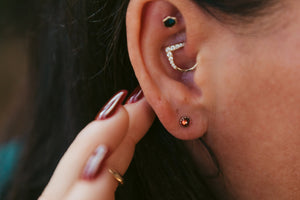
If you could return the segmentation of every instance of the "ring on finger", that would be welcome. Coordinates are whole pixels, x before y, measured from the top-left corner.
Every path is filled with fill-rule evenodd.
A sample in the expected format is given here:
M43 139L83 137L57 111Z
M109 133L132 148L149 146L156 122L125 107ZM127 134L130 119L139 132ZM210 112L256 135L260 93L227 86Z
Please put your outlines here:
M117 171L113 169L109 168L108 170L110 174L112 174L113 177L119 184L123 185L124 184L124 180L120 173Z

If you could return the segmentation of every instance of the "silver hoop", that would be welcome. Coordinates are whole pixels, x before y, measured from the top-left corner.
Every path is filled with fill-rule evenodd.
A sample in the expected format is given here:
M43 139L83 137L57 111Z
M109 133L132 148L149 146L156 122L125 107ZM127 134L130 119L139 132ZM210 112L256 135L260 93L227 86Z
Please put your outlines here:
M172 52L184 47L185 45L186 44L182 42L182 43L175 44L167 47L166 46L165 51L167 55L168 59L170 63L170 64L174 70L177 70L181 72L186 72L194 70L196 68L198 64L196 63L195 65L190 68L184 69L177 66L174 61L173 54Z

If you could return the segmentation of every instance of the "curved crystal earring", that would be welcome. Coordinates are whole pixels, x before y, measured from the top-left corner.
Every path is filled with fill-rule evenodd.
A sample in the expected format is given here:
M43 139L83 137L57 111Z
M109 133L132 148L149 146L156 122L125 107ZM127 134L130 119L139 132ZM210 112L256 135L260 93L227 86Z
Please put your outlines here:
M165 51L167 55L168 59L170 63L170 64L174 70L177 70L181 72L186 72L194 70L197 66L198 65L197 63L193 66L189 68L181 68L176 65L174 61L173 54L172 52L184 47L185 43L182 42L182 43L175 44L167 47L166 46Z

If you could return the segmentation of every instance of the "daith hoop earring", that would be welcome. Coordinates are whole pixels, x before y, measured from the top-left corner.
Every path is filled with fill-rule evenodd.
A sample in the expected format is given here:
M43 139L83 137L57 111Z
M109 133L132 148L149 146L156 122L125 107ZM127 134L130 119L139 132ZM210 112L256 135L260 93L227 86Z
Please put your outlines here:
M177 70L181 72L186 72L194 70L197 66L197 63L193 66L189 68L181 68L176 65L174 61L173 54L172 52L184 47L185 43L182 42L182 43L175 44L170 46L166 47L165 51L167 55L168 59L170 63L170 64L174 70Z

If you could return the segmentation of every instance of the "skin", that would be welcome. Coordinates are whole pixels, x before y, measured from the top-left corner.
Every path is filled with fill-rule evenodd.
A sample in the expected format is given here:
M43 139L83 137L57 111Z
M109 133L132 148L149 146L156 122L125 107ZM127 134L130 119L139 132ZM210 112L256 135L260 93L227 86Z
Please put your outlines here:
M90 200L97 199L106 199L104 200L114 199L114 193L118 185L118 183L108 171L109 168L116 170L121 174L124 174L129 165L133 155L135 144L142 138L149 128L153 121L155 115L144 98L138 102L133 104L120 105L114 115L107 119L94 121L89 124L80 132L59 163L49 183L39 198L39 200L66 199L75 200L86 199ZM83 172L89 158L100 144L106 146L109 152L106 159L99 165L100 171L96 177L88 180L82 178Z
M129 9L128 32L129 50L134 69L149 103L169 132L179 139L190 140L203 137L214 153L219 163L223 176L219 179L224 181L229 193L229 198L238 199L297 199L300 195L300 147L300 106L300 59L299 55L300 45L300 3L293 1L280 1L275 5L266 9L264 14L248 23L237 20L227 24L219 21L207 14L191 1L157 1L150 3L140 0L134 0ZM194 72L186 74L174 71L166 60L164 52L159 50L167 46L178 42L173 36L181 32L185 33L186 43L185 50L175 55L177 65L187 65L196 59L199 65ZM182 18L176 26L170 29L164 29L159 19L179 13ZM185 129L178 127L177 120L187 112L193 121L189 128ZM196 160L198 159L197 152L190 148Z
M123 106L115 116L106 121L94 122L82 131L71 146L60 163L49 184L40 199L114 199L114 192L117 186L116 182L105 169L94 181L83 181L79 177L89 156L99 144L107 145L112 153L103 165L104 169L110 167L116 169L123 174L129 165L135 145L151 125L154 115L149 106L150 105L168 131L176 137L187 141L187 146L190 147L193 140L202 137L210 147L216 156L222 172L222 180L228 191L228 198L245 200L258 199L297 199L300 195L300 133L300 56L300 2L291 0L279 1L279 7L267 8L268 12L247 25L241 21L229 24L225 24L208 15L191 1L185 0L167 0L163 1L131 0L127 14L127 26L128 48L132 64L146 98L135 104ZM172 69L166 59L164 47L177 42L184 39L186 47L175 54L176 64L186 66L197 61L199 65L195 71L183 74ZM175 27L167 29L162 25L161 20L168 15L175 15L180 19ZM187 128L181 128L178 124L178 118L187 114L192 118L192 125ZM198 148L190 148L195 160L199 159ZM208 171L212 168L208 165L207 169L200 167L203 172ZM117 128L116 124L123 125L124 129ZM77 159L72 159L75 154Z

